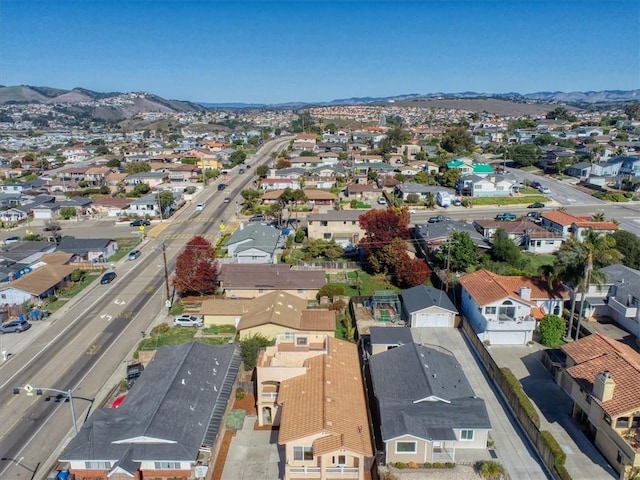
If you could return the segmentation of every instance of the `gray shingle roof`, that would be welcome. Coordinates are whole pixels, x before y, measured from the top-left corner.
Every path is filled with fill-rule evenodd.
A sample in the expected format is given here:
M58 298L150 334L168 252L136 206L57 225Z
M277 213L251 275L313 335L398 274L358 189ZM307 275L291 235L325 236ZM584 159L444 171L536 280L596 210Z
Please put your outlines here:
M115 241L107 238L98 238L94 239L90 238L64 238L58 246L58 249L65 252L83 255L89 252L101 251L107 248L110 242Z
M476 397L458 362L453 355L425 346L411 343L372 356L369 361L374 393L379 405L382 438L386 441L408 433L419 438L438 440L452 439L452 428L487 429L491 427L484 401ZM430 397L445 401L423 401Z
M373 326L369 328L371 344L390 345L401 345L413 343L413 339L410 328L404 327L375 327Z
M600 269L607 277L607 283L613 286L610 291L610 295L614 296L619 301L626 305L629 297L640 298L640 271L627 267L621 264L614 264Z
M61 456L62 461L79 460L107 460L118 461L120 466L130 465L130 460L195 461L202 445L215 408L218 404L227 405L229 391L222 388L224 384L234 380L241 359L235 345L208 345L196 342L187 344L160 347L155 357L132 388L122 405L118 409L104 408L95 411L68 445ZM169 441L174 443L145 443L135 438L151 438Z
M402 290L401 294L403 307L408 314L410 314L429 307L438 306L452 312L459 313L445 292L430 286L423 285L419 285L408 289Z
M227 242L227 246L244 242L236 248L237 253L253 248L273 254L275 252L280 234L279 230L271 226L255 223L257 224L248 225L240 229L236 230Z

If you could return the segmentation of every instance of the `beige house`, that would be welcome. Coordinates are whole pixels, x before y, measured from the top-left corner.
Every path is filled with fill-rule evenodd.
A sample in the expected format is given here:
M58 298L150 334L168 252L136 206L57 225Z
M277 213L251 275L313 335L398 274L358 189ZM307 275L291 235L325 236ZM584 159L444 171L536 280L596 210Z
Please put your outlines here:
M282 334L291 334L295 332L311 332L334 337L336 325L336 316L334 311L324 310L307 310L307 300L282 291L276 291L251 300L208 300L203 303L201 311L206 326L221 325L232 325L237 329L240 341L258 334L266 338L273 339Z
M226 298L235 299L259 297L275 291L280 291L308 300L315 300L318 292L327 281L323 270L306 271L300 270L293 270L290 265L284 264L223 264L219 277L220 286L223 290Z
M308 237L312 239L334 240L339 243L349 243L356 246L364 235L364 231L360 226L358 219L364 212L356 210L334 210L323 213L310 213L307 218L308 220Z
M258 379L268 390L261 393L276 393L277 413L274 417L279 423L278 443L284 446L285 454L284 480L291 480L301 478L335 480L345 478L363 480L373 465L373 450L358 350L355 344L330 337L325 338L296 336L278 343L270 356L265 354ZM298 351L298 360L293 353L273 361L275 369L272 376L268 370L270 360L277 358L278 349L288 349ZM287 364L291 370L285 371L282 364Z
M592 438L595 445L619 474L621 479L626 479L629 471L633 468L640 468L640 354L630 347L597 333L588 336L562 347L562 351L566 354L566 368L560 371L556 377L558 382L573 401L573 418L586 428L588 436Z

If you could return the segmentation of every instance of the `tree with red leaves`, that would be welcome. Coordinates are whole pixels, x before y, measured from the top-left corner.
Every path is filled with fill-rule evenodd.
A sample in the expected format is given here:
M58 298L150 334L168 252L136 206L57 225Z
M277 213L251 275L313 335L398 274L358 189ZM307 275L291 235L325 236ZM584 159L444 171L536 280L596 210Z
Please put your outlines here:
M188 294L202 295L207 294L214 293L217 287L218 268L218 264L215 258L215 251L211 243L201 236L197 236L188 242L181 254L177 257L175 274L173 280L173 284L178 292L183 295Z
M429 277L431 272L425 262L420 259L411 259L407 251L407 240L411 237L408 225L410 219L407 208L399 209L371 210L359 217L360 226L366 231L361 243L367 255L367 263L370 270L376 273L383 273L390 276L395 284L402 288L407 288L424 283Z
M396 238L405 240L410 238L410 232L408 226L410 218L407 208L399 209L373 209L359 216L359 222L361 227L365 232L365 236L360 243L368 254L375 252L382 249L389 244Z

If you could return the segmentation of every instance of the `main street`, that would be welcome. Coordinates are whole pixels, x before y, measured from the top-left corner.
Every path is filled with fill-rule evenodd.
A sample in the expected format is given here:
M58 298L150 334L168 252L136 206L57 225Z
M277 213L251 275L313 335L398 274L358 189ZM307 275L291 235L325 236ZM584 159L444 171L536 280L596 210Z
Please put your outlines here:
M73 433L69 403L46 401L44 396L13 395L13 388L28 385L72 392L79 428L91 409L97 406L115 385L106 382L114 375L124 377L124 364L145 331L166 314L164 266L162 250L165 246L170 270L181 248L191 236L199 234L210 235L219 231L219 220L228 219L234 214L241 190L252 181L252 174L239 175L233 171L225 182L230 186L220 193L213 184L198 196L198 201L207 202L204 211L196 212L193 205L187 206L170 221L154 227L162 232L162 238L147 238L141 248L144 254L134 262L121 261L117 266L117 277L112 284L102 285L96 282L78 298L71 301L47 320L21 335L20 349L0 365L0 479L45 479L51 465L44 464L58 455ZM290 139L277 139L264 145L250 161L255 166L270 161L270 153L285 146ZM228 203L222 202L225 195L232 200ZM206 218L210 221L198 222L196 218Z

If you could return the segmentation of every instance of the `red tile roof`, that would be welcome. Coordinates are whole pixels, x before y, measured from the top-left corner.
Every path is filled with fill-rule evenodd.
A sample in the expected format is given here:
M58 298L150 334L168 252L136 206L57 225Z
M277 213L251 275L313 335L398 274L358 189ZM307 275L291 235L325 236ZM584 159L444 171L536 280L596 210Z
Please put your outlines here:
M504 276L499 275L484 269L482 269L464 276L459 280L462 285L480 307L508 297L512 297L519 298L527 303L532 304L533 300L567 298L567 293L563 290L550 288L546 279L542 277ZM530 301L520 298L520 287L526 287L531 290Z
M613 418L636 411L640 408L640 354L627 345L608 338L598 332L561 347L563 351L577 363L573 366L567 369L567 373L587 392L592 392L595 376L607 370L610 376L615 383L612 399L603 402L595 397L592 398Z

